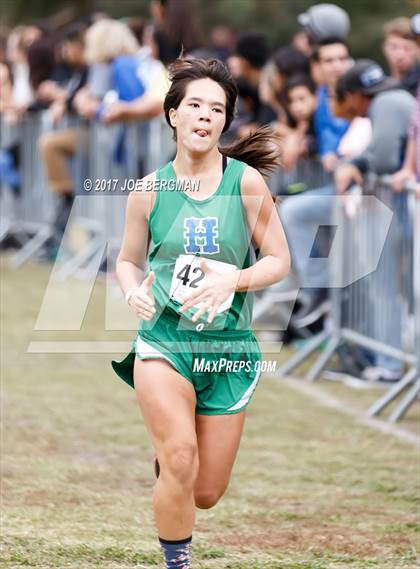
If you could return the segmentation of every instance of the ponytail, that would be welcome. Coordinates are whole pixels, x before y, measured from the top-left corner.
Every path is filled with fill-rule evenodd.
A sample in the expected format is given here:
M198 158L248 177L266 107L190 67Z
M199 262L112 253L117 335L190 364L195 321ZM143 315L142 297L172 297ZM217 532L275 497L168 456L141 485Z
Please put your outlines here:
M248 135L238 140L227 146L221 147L218 149L224 156L234 158L242 161L258 170L261 174L266 175L271 173L281 166L280 155L280 140L278 135L269 127L264 126L257 129Z

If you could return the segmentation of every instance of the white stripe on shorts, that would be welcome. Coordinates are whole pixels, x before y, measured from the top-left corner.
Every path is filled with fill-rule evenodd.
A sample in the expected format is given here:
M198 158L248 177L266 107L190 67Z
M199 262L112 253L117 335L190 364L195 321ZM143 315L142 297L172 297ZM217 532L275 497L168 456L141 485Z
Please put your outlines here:
M252 383L243 395L240 400L228 409L228 411L232 411L240 409L242 407L247 404L253 393L256 387L259 380L261 374L261 370L258 370L254 379Z
M168 357L153 346L149 344L142 339L138 335L136 343L136 353L138 353L141 358L161 358L167 360L174 368L175 366L173 361Z

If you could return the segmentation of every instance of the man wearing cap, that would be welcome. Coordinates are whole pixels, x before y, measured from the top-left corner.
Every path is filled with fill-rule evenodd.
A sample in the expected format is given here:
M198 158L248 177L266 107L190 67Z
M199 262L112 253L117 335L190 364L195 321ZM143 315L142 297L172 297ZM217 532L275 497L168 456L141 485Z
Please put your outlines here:
M372 126L372 139L365 151L337 168L335 172L336 189L338 194L344 194L353 183L362 184L364 175L371 171L377 174L392 174L399 170L406 145L409 126L415 107L415 98L405 90L401 89L397 80L386 76L381 67L371 60L363 59L357 61L338 81L338 91L346 107L356 115L370 118ZM383 255L378 265L377 271L386 270L380 289L376 291L374 300L378 307L388 306L392 313L393 325L379 328L380 323L378 318L377 339L391 346L398 347L401 341L401 316L399 304L393 301L398 294L398 253L399 247L387 247L387 270L382 267ZM373 366L366 369L362 375L368 380L397 381L401 376L402 368L401 361L384 355L376 354ZM388 235L389 243L396 244L402 233L401 223L406 209L406 195L394 194L392 204L394 215Z
M338 88L347 108L357 116L368 116L372 123L372 141L363 153L338 167L335 174L336 189L339 194L343 194L353 182L363 183L362 175L372 170L378 174L390 174L396 172L400 166L405 147L410 120L415 108L415 99L406 91L400 88L398 81L385 75L381 67L371 60L360 59L339 79Z

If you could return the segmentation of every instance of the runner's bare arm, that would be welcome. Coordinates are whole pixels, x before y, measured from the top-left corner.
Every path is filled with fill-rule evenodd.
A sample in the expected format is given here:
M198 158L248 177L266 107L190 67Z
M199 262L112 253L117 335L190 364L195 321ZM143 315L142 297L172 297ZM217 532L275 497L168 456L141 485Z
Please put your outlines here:
M116 264L116 271L119 282L124 294L133 287L140 285L143 280L146 262L149 237L149 227L148 222L149 216L154 204L155 196L155 191L145 191L146 184L153 184L155 180L155 171L141 180L143 190L130 192L127 202L123 240Z
M248 166L244 171L241 182L241 188L242 200L245 208L249 230L255 244L260 251L262 258L250 267L241 271L236 291L258 290L271 285L283 279L288 273L290 269L290 254L285 234L270 192L261 174L254 168Z

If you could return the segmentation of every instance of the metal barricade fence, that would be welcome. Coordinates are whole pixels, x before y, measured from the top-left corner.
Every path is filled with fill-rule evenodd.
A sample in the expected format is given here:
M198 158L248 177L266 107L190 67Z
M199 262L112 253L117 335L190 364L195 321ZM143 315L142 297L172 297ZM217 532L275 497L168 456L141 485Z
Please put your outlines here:
M18 219L17 205L19 201L16 188L9 187L6 183L3 183L0 189L0 243L9 235L14 234L19 239L20 233L17 229L17 217ZM0 114L0 149L4 155L8 152L10 158L10 152L13 147L18 147L21 139L22 123L11 124L5 120L3 115Z
M420 395L420 195L415 195L415 191L411 191L409 205L411 209L413 222L413 231L414 237L412 251L412 265L413 277L412 281L413 287L412 294L414 318L412 330L415 360L413 365L399 382L391 388L370 407L367 413L371 416L377 415L405 391L405 394L390 415L389 420L396 423L407 411L413 403Z
M19 168L21 181L19 194L11 192L9 188L2 188L1 195L2 206L1 217L1 223L4 228L1 234L3 240L8 233L20 237L26 236L22 239L22 248L12 256L11 263L13 267L17 268L35 254L52 234L51 221L54 212L56 196L49 191L44 169L39 152L38 142L42 134L55 130L59 130L76 127L80 124L80 120L75 117L68 116L55 128L48 112L26 113L19 124L15 126L15 140L19 147Z
M408 369L401 381L370 409L370 414L376 414L413 382L413 387L390 418L397 421L419 393L420 322L420 239L419 200L413 194L394 194L384 179L374 185L374 192L380 203L386 203L395 215L377 269L348 286L331 288L332 310L329 326L318 336L308 341L306 345L277 371L281 374L288 374L317 349L322 342L327 341L326 347L307 374L309 380L316 379L341 343L348 342L404 364ZM65 278L72 274L88 278L97 272L107 245L109 257L119 248L123 231L127 192L105 190L86 193L83 180L116 180L117 189L128 179L136 179L152 171L172 157L174 150L171 131L159 116L148 122L109 126L93 121L89 126L88 155L81 146L75 157L73 170L77 199L69 224L76 223L83 225L90 236L87 245L75 253L57 269L56 277ZM11 134L20 138L22 185L20 194L12 199L14 207L1 212L3 230L26 233L33 236L14 257L14 267L18 266L32 255L51 234L50 222L54 196L48 188L37 145L39 136L53 128L47 113L26 115L21 125ZM363 265L375 252L375 228L378 224L378 212L373 202L361 201L362 205L356 207L356 214L351 216L338 199L335 224L342 227L331 269L344 282L351 282L351 275L363 273ZM122 135L125 143L118 160L115 154ZM330 183L331 177L317 178L317 186ZM59 128L81 125L68 119ZM275 293L270 298L271 307L275 300ZM5 196L2 190L1 201L3 206ZM309 168L307 163L298 167Z
M33 235L39 239L47 233L47 223L46 219L51 209L51 199L44 195L43 186L42 170L39 169L39 160L36 150L37 141L40 135L46 128L47 122L36 113L25 114L19 123L12 126L2 120L2 133L6 134L6 145L10 144L12 140L18 147L20 179L20 188L18 194L7 187L1 187L1 212L2 240L9 234L22 238L22 252L28 248L28 235Z
M303 157L298 160L294 168L290 170L278 169L271 177L268 182L268 186L274 195L289 196L295 195L304 191L311 190L327 186L333 184L333 176L331 172L326 172L320 160L316 157Z
M306 379L312 381L318 378L324 368L339 346L344 343L359 346L367 356L382 359L383 365L406 370L402 378L382 399L370 408L369 415L377 414L409 385L414 382L414 386L409 397L411 403L418 395L420 317L418 255L420 236L419 203L413 192L393 193L387 178L375 180L371 188L371 196L360 196L352 201L336 199L335 224L338 228L331 265L332 277L335 287L330 290L332 305L331 316L323 332L310 340L278 370L279 375L288 374L297 367L325 341L324 350L307 373ZM393 412L390 419L396 422L408 408L407 398ZM384 230L384 203L394 214L388 231ZM376 261L378 266L372 272L368 270Z
M149 122L107 125L93 120L89 125L88 144L88 153L86 157L83 148L76 158L79 163L86 161L85 175L78 180L75 205L69 225L76 224L83 227L89 237L85 246L57 270L56 277L63 280L72 274L83 278L89 278L97 273L105 251L110 256L119 247L124 225L125 205L128 193L124 191L128 180L135 180L144 175L148 149Z
M67 278L71 273L87 279L96 273L106 248L107 259L113 264L116 253L120 248L124 227L126 199L136 180L148 174L165 163L171 156L173 149L171 142L171 131L160 116L149 121L134 123L107 125L97 122L91 122L89 133L89 154L87 176L84 180L80 180L79 196L72 221L81 225L90 233L91 238L87 245L57 271L57 278ZM86 178L91 185L88 193L84 185Z
M3 187L1 193L1 239L9 233L26 235L21 249L12 256L11 264L15 269L35 255L53 233L52 222L56 197L49 188L38 146L40 135L51 130L70 128L79 128L87 133L88 142L78 144L75 155L71 159L71 168L76 198L63 241L65 241L71 225L76 223L82 226L89 236L88 242L82 249L71 254L55 272L55 276L62 279L74 274L82 278L88 278L97 270L98 260L107 244L111 250L119 247L123 231L127 191L121 191L127 180L136 180L162 165L172 156L174 149L171 131L161 116L145 122L106 125L94 120L89 124L76 117L67 117L56 128L50 121L48 112L26 114L14 133L19 142L22 183L20 194L15 197ZM92 182L91 192L87 191L84 183L88 179ZM2 133L8 131L2 123Z
M299 285L297 276L292 270L286 279L266 289L256 296L253 314L254 324L257 328L266 332L274 331L278 332L290 328L297 337L306 338L312 336L308 328L295 328L290 320L290 316L298 294ZM314 157L300 158L292 170L277 169L267 182L269 188L273 196L279 197L276 207L280 208L282 203L290 198L304 192L332 185L333 178L331 173L326 172L320 160Z

